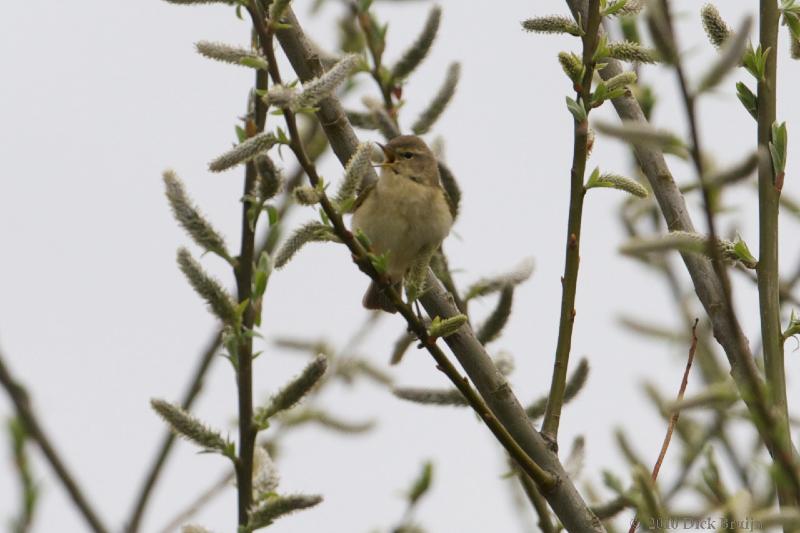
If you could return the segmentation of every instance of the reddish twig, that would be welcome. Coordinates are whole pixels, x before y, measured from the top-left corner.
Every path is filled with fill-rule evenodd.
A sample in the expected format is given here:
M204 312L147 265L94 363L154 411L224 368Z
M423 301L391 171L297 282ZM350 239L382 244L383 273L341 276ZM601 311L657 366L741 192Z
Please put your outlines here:
M677 424L680 413L680 409L675 409L670 418L666 434L664 438L658 458L653 468L651 476L654 483L657 479L658 475L669 446L673 432ZM678 403L683 399L688 382L689 373L693 363L698 341L696 330L698 323L698 319L695 319L692 329L692 338L687 361L682 380L677 397ZM638 519L634 518L629 529L629 533L634 533L638 527L639 523Z

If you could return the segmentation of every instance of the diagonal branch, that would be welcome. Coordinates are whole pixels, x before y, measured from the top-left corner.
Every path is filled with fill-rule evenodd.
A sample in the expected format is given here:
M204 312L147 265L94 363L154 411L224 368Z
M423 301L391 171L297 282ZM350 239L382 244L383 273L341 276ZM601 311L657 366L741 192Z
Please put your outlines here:
M493 415L534 462L558 479L556 486L544 492L545 497L567 529L573 532L596 532L603 531L601 523L592 513L568 477L555 454L549 450L544 440L531 424L518 400L503 376L497 369L470 326L466 324L455 333L444 339L480 393ZM276 36L300 80L307 80L322 74L322 67L317 56L307 42L301 26L291 10L287 10L285 19L289 27L277 31ZM332 96L321 101L317 115L340 161L345 164L357 146L358 141L337 99ZM427 282L430 289L421 299L423 305L431 316L450 317L460 313L450 296L433 273L429 271ZM378 178L371 170L365 179L374 181ZM402 310L404 306L398 296L395 304ZM409 323L417 319L410 312Z
M95 533L106 533L110 531L103 525L89 501L83 493L74 477L69 471L40 425L30 405L28 397L23 387L16 382L5 365L2 355L0 353L0 384L7 392L15 407L18 416L24 425L27 432L37 444L78 509L86 521L91 531Z

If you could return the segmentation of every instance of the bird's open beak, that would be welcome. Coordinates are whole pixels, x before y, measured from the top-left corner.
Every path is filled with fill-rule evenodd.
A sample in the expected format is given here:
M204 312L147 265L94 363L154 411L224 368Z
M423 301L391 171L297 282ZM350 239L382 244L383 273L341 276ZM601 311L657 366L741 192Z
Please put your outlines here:
M385 159L379 166L383 167L386 166L390 166L394 164L396 160L396 155L394 151L386 146L380 143L376 143L380 147L384 154Z

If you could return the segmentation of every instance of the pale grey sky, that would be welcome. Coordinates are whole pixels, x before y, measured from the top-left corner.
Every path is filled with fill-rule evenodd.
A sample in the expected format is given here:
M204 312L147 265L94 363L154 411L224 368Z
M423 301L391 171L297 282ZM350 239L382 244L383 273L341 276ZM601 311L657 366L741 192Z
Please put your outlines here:
M179 7L156 1L46 1L7 4L0 9L0 162L0 239L4 252L0 275L0 343L12 369L28 387L44 425L107 523L118 531L165 426L149 408L149 397L177 399L215 322L174 265L176 247L191 244L172 219L163 196L161 172L171 166L183 178L192 196L232 245L238 242L240 170L212 176L206 163L229 147L252 77L248 70L212 63L193 52L198 39L246 44L250 28L225 7ZM405 127L438 87L451 60L462 61L462 76L456 97L434 131L446 139L447 158L463 189L462 214L446 244L459 285L510 268L531 255L537 264L533 279L518 290L513 316L502 339L491 347L515 355L517 368L510 381L523 402L542 395L549 383L558 318L573 123L563 102L571 90L555 59L559 50L578 50L578 40L522 33L518 22L531 16L567 12L563 2L514 0L502 3L446 2L435 50L406 87ZM326 392L331 411L354 420L381 419L370 435L348 438L303 428L289 439L279 462L283 490L324 494L323 505L277 522L272 531L365 532L394 525L403 512L403 491L426 458L436 462L434 488L419 509L418 521L432 532L524 531L513 511L503 456L487 430L467 411L427 408L403 402L377 387L363 385ZM592 367L588 386L563 414L562 448L580 433L588 440L584 477L597 481L603 468L627 474L613 442L613 427L624 426L648 461L655 459L664 426L641 392L640 381L653 380L671 397L679 384L687 346L654 343L630 336L616 324L620 312L670 325L678 322L663 282L616 252L624 237L615 214L622 193L600 190L587 195L573 355L588 357ZM341 344L366 317L359 303L367 282L341 246L311 246L271 279L264 307L264 336L313 335ZM144 532L155 531L228 466L221 457L196 454L191 444L179 443L144 523ZM703 139L719 161L736 160L753 148L755 125L736 100L732 85L745 74L737 71L721 87L718 96L700 101ZM34 531L84 531L84 524L37 453L33 466L44 490ZM229 427L236 411L233 371L221 357L215 363L195 412L216 427ZM387 57L394 60L417 32L428 10L428 2L375 3L379 18L391 21ZM255 368L255 391L264 397L301 368L302 359L267 345ZM679 24L692 73L714 57L697 19L698 2L674 2L683 13ZM787 93L800 82L800 63L790 61L782 34L780 118L790 122L790 155L800 148L791 128L800 118L799 103ZM664 96L655 116L656 124L684 132L673 76L658 67L643 70ZM394 372L399 385L446 385L427 354L413 351ZM332 45L339 2L329 2L317 17L308 15L309 2L297 0L296 10L307 31L323 45ZM403 322L395 316L385 318L362 350L375 364L384 365ZM216 532L234 531L235 494L231 488L195 519ZM609 171L629 172L627 153L622 145L599 138L590 164ZM16 512L17 500L8 447L1 448L0 518ZM743 215L739 231L757 251L756 207L749 193L730 196ZM740 312L752 341L759 337L753 287L737 283ZM797 223L787 220L781 235L787 272L797 262ZM786 357L794 410L800 357L790 349ZM754 3L728 2L720 8L734 26ZM329 182L342 175L339 163L327 156L320 169ZM202 264L230 283L225 267L209 255ZM695 179L687 166L674 165L680 183ZM315 216L311 210L295 210L290 225ZM785 191L798 195L790 160ZM11 404L1 394L0 417L11 415ZM492 309L489 299L474 306L477 317ZM674 472L668 457L662 476ZM605 107L596 116L614 117ZM365 76L362 90L373 91ZM286 150L285 167L294 166ZM698 198L688 200L697 213Z

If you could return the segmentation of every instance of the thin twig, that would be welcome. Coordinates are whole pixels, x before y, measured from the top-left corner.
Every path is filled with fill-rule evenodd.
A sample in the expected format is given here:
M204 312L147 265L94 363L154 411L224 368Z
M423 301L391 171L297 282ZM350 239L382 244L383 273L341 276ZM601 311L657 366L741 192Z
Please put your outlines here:
M54 446L46 435L30 405L29 399L23 387L13 378L4 362L2 353L0 353L0 384L6 391L15 407L17 415L24 425L28 434L35 441L85 520L93 533L105 533L109 531L102 523L97 514L79 486L75 478L68 470Z
M668 449L673 432L677 424L680 414L680 410L676 409L672 414L670 418L666 434L664 438L658 458L653 468L651 475L653 482L657 480L659 472ZM677 397L677 402L683 399L688 382L689 373L694 359L698 340L696 330L699 319L695 319L692 329L692 338L686 365ZM634 533L638 526L638 519L634 518L629 529L629 533Z
M564 273L562 279L562 295L558 335L551 386L541 432L554 448L557 449L557 437L566 384L572 336L576 314L575 304L580 256L580 247L581 225L585 194L584 177L588 151L588 118L582 121L574 120L573 162L570 173L571 181ZM580 87L577 87L577 97L584 109L587 117L592 108L591 95L592 81L595 70L594 56L598 41L599 29L601 20L599 0L589 0L589 12L583 37L583 63L585 71Z

